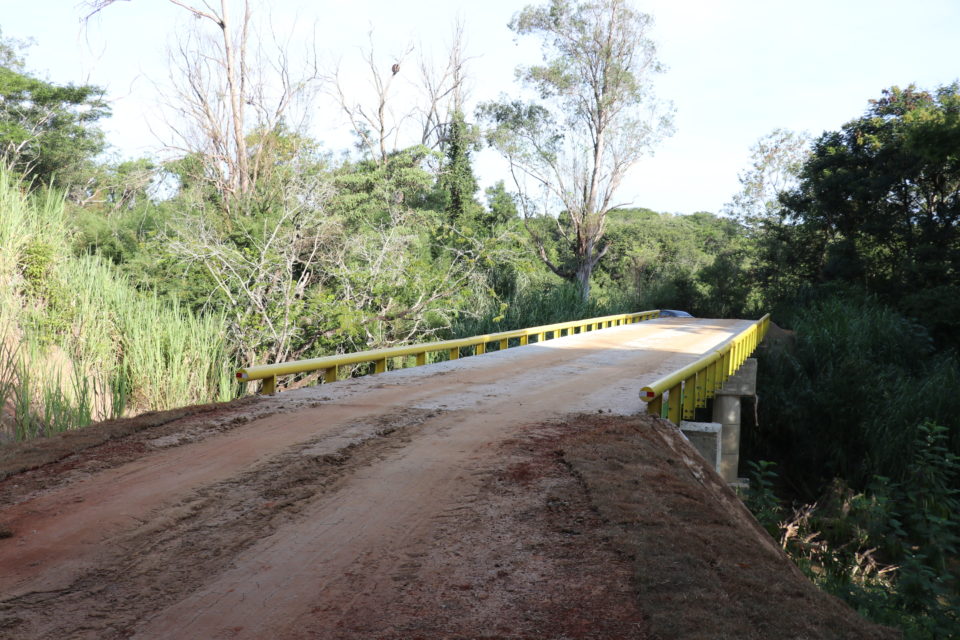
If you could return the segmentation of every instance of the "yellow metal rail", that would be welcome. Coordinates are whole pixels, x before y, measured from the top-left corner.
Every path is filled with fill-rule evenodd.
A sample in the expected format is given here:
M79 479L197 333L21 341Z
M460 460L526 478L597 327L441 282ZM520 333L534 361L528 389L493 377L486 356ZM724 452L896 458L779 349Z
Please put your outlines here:
M665 417L678 426L682 419L692 420L696 409L705 407L707 399L714 397L715 393L752 353L766 335L770 320L767 314L725 343L716 351L677 371L658 380L640 391L640 398L648 403L648 412ZM665 391L667 395L667 409L664 415L664 395Z
M276 389L276 380L279 376L323 370L324 383L337 380L339 366L368 363L374 363L375 374L386 371L388 358L415 356L417 366L427 364L427 353L446 352L450 360L459 358L462 349L472 349L474 355L485 354L488 344L495 343L500 351L512 346L525 345L532 341L539 342L556 337L649 320L659 316L659 309L628 314L613 315L458 339L366 351L277 364L254 366L240 369L235 373L238 381L264 380L260 394L273 394Z

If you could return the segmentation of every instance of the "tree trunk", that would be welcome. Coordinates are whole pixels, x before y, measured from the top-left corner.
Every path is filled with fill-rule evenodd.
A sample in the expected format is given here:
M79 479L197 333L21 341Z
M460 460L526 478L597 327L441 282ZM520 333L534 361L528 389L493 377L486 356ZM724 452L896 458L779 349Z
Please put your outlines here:
M575 280L578 286L581 296L582 302L588 302L590 295L590 280L593 268L593 262L589 259L579 263L575 276Z

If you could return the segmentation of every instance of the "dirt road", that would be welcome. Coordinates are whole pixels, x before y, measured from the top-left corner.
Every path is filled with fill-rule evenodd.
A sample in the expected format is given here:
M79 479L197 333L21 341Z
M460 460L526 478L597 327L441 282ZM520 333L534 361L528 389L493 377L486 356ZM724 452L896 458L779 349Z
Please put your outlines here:
M654 419L617 419L642 413L638 388L706 353L747 325L741 321L665 319L564 338L478 357L315 387L225 406L140 430L4 480L0 485L0 569L0 638L630 638L713 637L732 618L729 637L885 638L888 632L872 627L804 582L723 486L669 426ZM763 587L765 598L779 594L778 606L737 605L736 580ZM677 540L700 540L711 527L715 543L730 535L731 558L722 557L723 542L692 555ZM678 627L677 606L698 610L690 627ZM702 601L708 595L728 611L705 627L712 605ZM714 578L690 580L701 569Z

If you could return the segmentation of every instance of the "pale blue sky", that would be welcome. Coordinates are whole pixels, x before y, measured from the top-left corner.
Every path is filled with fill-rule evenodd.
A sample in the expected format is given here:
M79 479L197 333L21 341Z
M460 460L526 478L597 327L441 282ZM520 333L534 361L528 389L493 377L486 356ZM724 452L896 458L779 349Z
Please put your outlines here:
M859 115L884 87L914 83L928 89L960 79L960 0L811 0L784 2L773 0L636 0L634 6L655 16L654 36L668 71L657 79L657 95L676 104L676 134L636 167L621 191L621 200L663 211L690 213L698 210L719 211L738 188L737 175L747 165L749 146L777 126L819 134ZM166 77L165 47L185 18L182 11L162 0L119 2L81 30L81 4L75 0L0 0L0 27L6 37L32 38L37 42L28 52L29 70L56 82L91 82L106 87L115 113L105 128L118 156L127 157L158 152L164 128L155 114L159 88L154 81ZM538 51L533 43L517 45L505 24L526 2L499 0L395 1L275 0L269 4L278 31L316 32L318 48L328 59L341 59L347 69L355 62L372 26L375 42L386 58L402 50L407 43L441 52L456 15L464 19L468 53L473 56L471 96L475 102L514 92L513 69L519 63L536 62ZM348 147L347 126L325 100L316 104L313 132L331 150ZM502 176L502 163L492 151L483 151L475 163L485 186Z

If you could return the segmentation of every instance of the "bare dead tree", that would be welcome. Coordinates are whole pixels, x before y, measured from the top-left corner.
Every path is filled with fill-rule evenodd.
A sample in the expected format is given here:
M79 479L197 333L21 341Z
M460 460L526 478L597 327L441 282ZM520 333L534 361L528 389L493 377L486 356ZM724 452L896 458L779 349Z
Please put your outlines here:
M392 90L401 64L413 51L412 45L408 45L389 69L390 73L386 73L388 66L376 55L372 29L368 34L368 47L362 50L361 54L368 73L368 79L373 92L373 104L365 104L356 97L346 85L341 67L339 63L326 76L329 92L348 119L361 144L372 159L382 166L386 161L389 153L396 149L399 135L404 123L410 116L406 114L397 115L391 104Z
M214 284L218 296L225 299L232 343L239 345L245 362L282 361L298 358L313 346L313 342L304 338L298 321L301 304L312 288L323 283L326 277L323 263L326 250L341 234L337 222L328 216L323 205L332 193L331 185L321 177L306 176L301 181L286 181L283 205L275 216L263 217L260 228L224 225L220 219L183 214L167 238L174 255L183 256L186 265L199 265ZM236 233L244 234L244 242L237 244Z
M388 156L403 144L420 144L431 149L439 149L452 111L462 108L465 97L466 66L470 59L464 52L463 23L456 22L443 65L438 65L421 51L417 64L417 78L407 82L407 88L414 88L415 97L398 98L396 79L404 77L400 71L404 61L416 48L409 44L391 67L377 54L371 30L368 45L361 52L372 94L360 98L354 88L350 86L339 64L327 75L329 91L338 106L348 119L362 146L369 156L382 166ZM400 108L395 105L406 99L406 104Z
M307 51L302 66L295 71L287 46L271 33L275 52L268 58L259 43L267 39L254 28L250 0L221 0L216 8L211 1L166 0L196 18L196 24L174 43L170 50L172 93L165 103L176 120L167 123L174 137L167 147L182 154L196 154L204 160L205 178L229 200L250 195L267 160L260 152L264 147L251 148L248 137L252 131L272 131L285 120L293 106L311 96L320 77L315 52ZM91 16L118 0L90 0ZM214 26L214 35L202 28L203 24ZM235 18L231 5L240 6Z
M465 49L464 26L462 20L457 20L453 26L451 38L443 68L439 67L428 57L421 53L419 64L422 99L416 110L420 122L421 134L420 143L429 148L439 148L445 136L445 129L451 120L451 116L454 111L463 111L466 94L466 66L473 58L466 55Z

